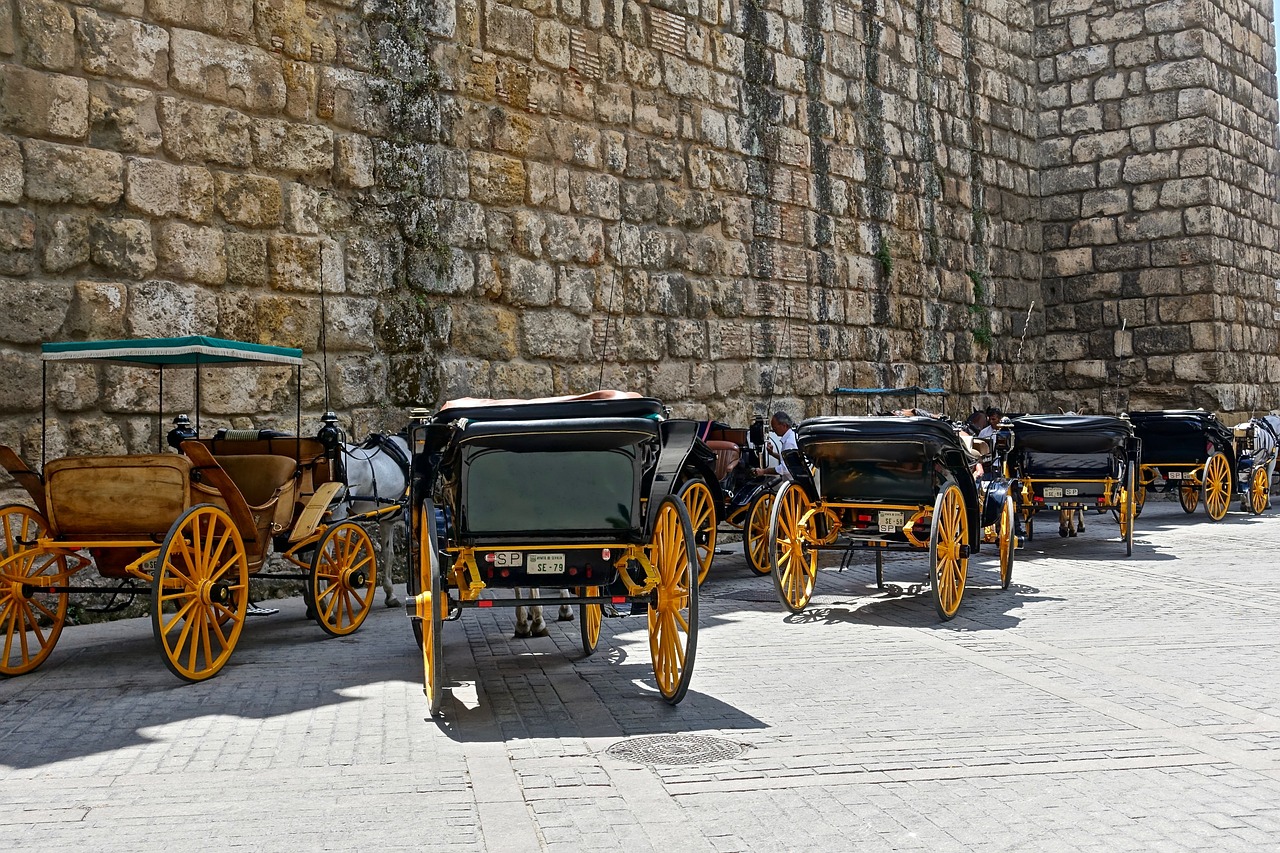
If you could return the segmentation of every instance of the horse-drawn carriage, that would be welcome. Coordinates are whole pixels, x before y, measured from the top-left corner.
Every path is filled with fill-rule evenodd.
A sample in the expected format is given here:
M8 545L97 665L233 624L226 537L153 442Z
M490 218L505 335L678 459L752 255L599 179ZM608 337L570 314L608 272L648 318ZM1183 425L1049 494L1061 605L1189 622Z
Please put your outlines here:
M1270 496L1280 445L1280 416L1265 415L1237 425L1233 429L1237 461L1236 479L1242 510L1260 514L1270 506Z
M1226 516L1238 482L1236 440L1233 432L1212 413L1200 410L1135 411L1127 414L1142 442L1142 461L1138 484L1138 513L1142 509L1148 491L1165 492L1176 490L1180 504L1187 514L1193 514L1202 501L1210 520L1218 521Z
M415 410L410 428L413 456L411 490L412 559L408 610L424 656L424 689L432 715L439 711L442 698L442 626L469 607L520 607L522 600L514 596L482 597L482 592L522 588L569 590L560 603L577 604L584 653L593 654L599 639L603 606L626 604L647 613L651 657L658 687L665 700L675 705L686 695L693 668L698 629L698 557L694 527L681 495L706 475L694 459L697 423L665 419L660 401L622 392L603 391L579 397L503 401L464 399L448 403L434 415Z
M715 457L715 477L719 481L721 500L715 507L718 522L742 531L743 551L750 570L759 575L768 575L770 568L766 550L769 519L777 476L756 476L754 470L777 464L768 457L766 428L763 418L758 416L748 429L733 428L715 421L706 422L699 428L699 437ZM685 499L697 530L699 518L705 514L686 494ZM701 570L699 581L704 579L709 563L709 558ZM700 538L700 560L703 555Z
M333 476L333 448L324 440L252 432L199 440L201 369L248 365L292 367L299 397L297 425L301 422L301 350L198 337L45 344L41 355L46 362L110 364L158 369L160 378L156 439L162 438L164 370L175 367L195 369L196 427L170 430L168 441L181 452L125 455L63 457L33 470L12 449L0 446L0 462L27 492L33 505L13 504L0 508L0 631L4 632L0 674L16 675L32 671L48 658L66 622L70 594L150 596L153 633L169 669L182 680L200 681L216 675L234 652L246 615L250 579L306 581L308 608L324 632L341 636L355 631L367 616L374 595L376 561L371 539L357 521L401 510L395 505L333 524L328 519L344 488ZM302 573L260 573L272 547ZM75 585L74 576L93 566L107 585Z
M1012 434L1012 446L1005 456L1005 476L1019 483L1021 492L1019 504L1029 538L1034 537L1034 519L1041 511L1059 512L1060 530L1065 530L1075 512L1113 510L1118 520L1127 555L1131 555L1137 495L1136 491L1137 473L1143 446L1129 421L1122 417L1069 415L1025 415L1006 422Z
M813 594L817 572L817 555L823 551L847 552L859 548L875 549L878 584L883 584L883 554L887 551L927 551L929 558L927 582L939 617L947 621L956 615L966 586L969 557L981 550L984 527L996 528L1002 587L1008 587L1017 542L1014 529L1015 498L1004 482L984 484L981 494L970 467L974 461L953 425L936 417L823 417L806 420L797 429L798 451L787 451L785 460L792 479L778 488L772 512L768 548L778 600L793 613L803 611Z

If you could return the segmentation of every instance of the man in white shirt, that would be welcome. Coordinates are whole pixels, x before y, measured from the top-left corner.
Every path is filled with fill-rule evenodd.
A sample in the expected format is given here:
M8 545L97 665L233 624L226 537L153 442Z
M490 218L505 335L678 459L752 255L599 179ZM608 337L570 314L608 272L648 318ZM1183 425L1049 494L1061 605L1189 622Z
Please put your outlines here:
M987 426L980 430L977 437L986 440L990 443L994 443L994 438L995 434L999 429L999 424L1003 418L1003 414L999 408L995 406L989 406L986 410Z
M791 476L781 456L786 450L798 450L791 417L784 411L779 411L774 413L771 419L771 428L777 439L769 438L768 443L771 454L776 456L778 460L774 466L754 469L755 476L768 476L773 473L791 480Z

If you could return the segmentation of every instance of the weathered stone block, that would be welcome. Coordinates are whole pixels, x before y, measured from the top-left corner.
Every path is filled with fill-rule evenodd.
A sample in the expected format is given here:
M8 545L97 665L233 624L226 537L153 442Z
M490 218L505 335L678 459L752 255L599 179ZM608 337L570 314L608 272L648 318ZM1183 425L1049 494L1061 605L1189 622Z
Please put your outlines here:
M334 166L333 133L328 128L260 118L254 123L253 132L255 159L260 168L300 175L311 175L328 173Z
M549 365L514 361L513 362L497 363L492 364L491 383L492 393L499 396L527 397L547 396L554 393L553 375Z
M1145 9L1146 26L1150 32L1181 31L1205 25L1205 9L1193 0L1170 0L1170 2L1152 4Z
M503 293L507 302L518 307L550 305L556 296L556 284L554 268L550 264L530 261L517 257L502 258Z
M49 272L61 272L90 261L89 222L88 217L78 214L53 214L46 221L42 241L44 249L43 256L43 268Z
M356 135L344 135L337 138L335 144L336 163L334 169L334 180L338 186L357 189L372 187L376 181L374 153L372 144L368 138Z
M23 144L26 167L26 193L29 198L43 201L101 206L113 204L120 199L123 192L123 157L112 152L63 145L27 139Z
M1133 184L1147 183L1166 180L1177 176L1178 163L1176 155L1171 153L1154 153L1142 155L1134 155L1125 159L1123 171L1123 179L1126 183Z
M213 102L257 112L279 113L285 107L287 91L280 61L268 52L255 47L238 44L190 30L174 29L171 42L171 77L174 88Z
M167 84L169 61L169 33L162 28L132 19L106 16L92 9L81 7L76 10L77 31L83 55L83 64L86 71L92 74L111 77L122 77L161 88Z
M317 115L339 127L367 133L380 132L386 121L385 108L376 103L372 91L372 78L368 75L345 68L323 67L320 73L317 101Z
M387 367L383 357L371 355L350 355L333 359L330 373L330 385L334 406L344 410L385 400L385 389L387 385Z
M229 231L224 234L225 253L227 269L227 283L262 288L268 283L267 237L256 234Z
M275 235L269 238L269 255L270 285L277 290L319 292L322 279L322 242L319 238Z
M24 189L24 164L21 149L15 141L5 136L0 136L0 202L9 203L16 203L21 200Z
M12 209L0 209L0 274L18 276L31 272L34 266L34 253L36 230L36 219L29 211L18 208Z
M127 286L123 283L91 281L77 281L74 286L63 332L68 338L101 339L118 339L125 336L125 324L127 297Z
M1147 85L1153 92L1170 89L1177 90L1207 85L1211 71L1208 60L1203 57L1152 64L1147 70Z
M574 209L581 214L607 220L618 220L621 216L619 181L612 175L593 173L573 172L570 179L570 190Z
M0 413L18 415L30 420L32 412L38 411L41 405L41 363L28 353L9 350L0 350ZM48 446L50 451L56 451L59 446L55 427ZM36 433L35 440L39 440L39 423L34 428ZM50 458L57 458L58 453L51 453Z
M97 219L90 223L90 253L93 263L111 272L131 278L142 278L153 272L156 266L150 223L145 220L127 219Z
M89 96L88 83L83 79L57 74L45 73L12 65L2 65L0 69L0 125L23 135L47 137L69 140L81 140L88 134L89 108Z
M267 295L257 300L253 307L260 338L265 343L282 346L291 346L314 352L318 347L320 328L320 317L311 299L276 295Z
M305 0L255 0L254 22L258 45L265 49L279 50L292 59L326 61L332 60L336 55L336 41L332 23L327 16L309 14L309 8Z
M198 286L159 280L150 280L130 285L126 316L127 335L135 337L164 337L205 334L216 327L216 301L212 295Z
M564 70L569 68L570 60L570 45L569 28L556 20L544 20L537 22L535 42L536 55L539 61L551 67Z
M455 349L460 354L482 358L508 361L518 356L517 337L520 325L517 313L507 308L478 301L467 300L454 303L453 309L452 342Z
M281 224L282 218L283 196L279 181L271 178L222 172L215 172L213 176L217 209L228 222L253 228L266 228Z
M253 0L226 0L222 2L210 3L203 0L149 0L148 11L157 21L211 33L241 38L251 32L253 21Z
M487 2L485 10L485 21L484 36L486 48L499 53L509 54L524 59L531 59L534 54L534 43L535 17L530 13L499 2Z
M161 148L162 136L157 111L156 94L146 89L116 86L96 81L89 87L89 142L95 147L129 153L151 153Z
M502 205L515 205L523 202L525 197L526 177L523 163L517 159L473 150L470 155L469 174L472 197L481 204Z
M207 168L175 166L160 161L144 158L129 158L126 163L125 180L125 201L134 209L157 218L177 217L197 222L208 222L212 217L214 206L214 180Z
M193 162L208 162L231 166L249 166L252 161L252 147L250 135L251 120L246 116L233 110L203 105L170 97L160 97L159 116L164 139L164 149L177 160Z
M158 231L158 247L159 269L161 274L172 278L213 285L222 284L227 278L224 235L221 229L189 225L174 221L160 223Z
M17 0L18 23L25 43L25 60L29 64L46 69L64 71L73 69L76 57L75 22L66 7L51 0Z

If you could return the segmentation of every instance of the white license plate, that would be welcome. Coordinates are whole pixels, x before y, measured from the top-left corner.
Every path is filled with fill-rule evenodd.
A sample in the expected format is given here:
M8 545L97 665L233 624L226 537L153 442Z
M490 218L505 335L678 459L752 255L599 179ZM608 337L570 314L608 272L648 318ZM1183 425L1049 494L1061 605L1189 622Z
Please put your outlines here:
M1066 497L1075 497L1079 496L1080 492L1079 488L1063 488L1063 495Z
M1184 472L1180 471L1167 471L1165 474L1165 479L1170 480L1180 480L1184 478Z
M540 554L532 553L527 555L527 574L562 574L565 570L565 554Z
M880 511L878 514L878 522L879 532L884 533L891 533L896 532L903 527L905 519L905 514L900 511Z
M1045 487L1043 491L1043 497L1047 499L1050 498L1061 498L1064 494L1063 488L1059 487Z

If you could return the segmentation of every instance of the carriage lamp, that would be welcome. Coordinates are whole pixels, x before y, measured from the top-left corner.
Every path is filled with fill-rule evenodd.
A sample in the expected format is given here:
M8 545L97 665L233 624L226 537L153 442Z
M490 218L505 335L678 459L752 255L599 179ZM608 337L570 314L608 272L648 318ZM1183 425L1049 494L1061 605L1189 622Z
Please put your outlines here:
M166 438L167 444L175 450L180 450L181 442L198 438L198 434L192 425L190 418L185 414L180 414L173 419L174 427L168 433Z

